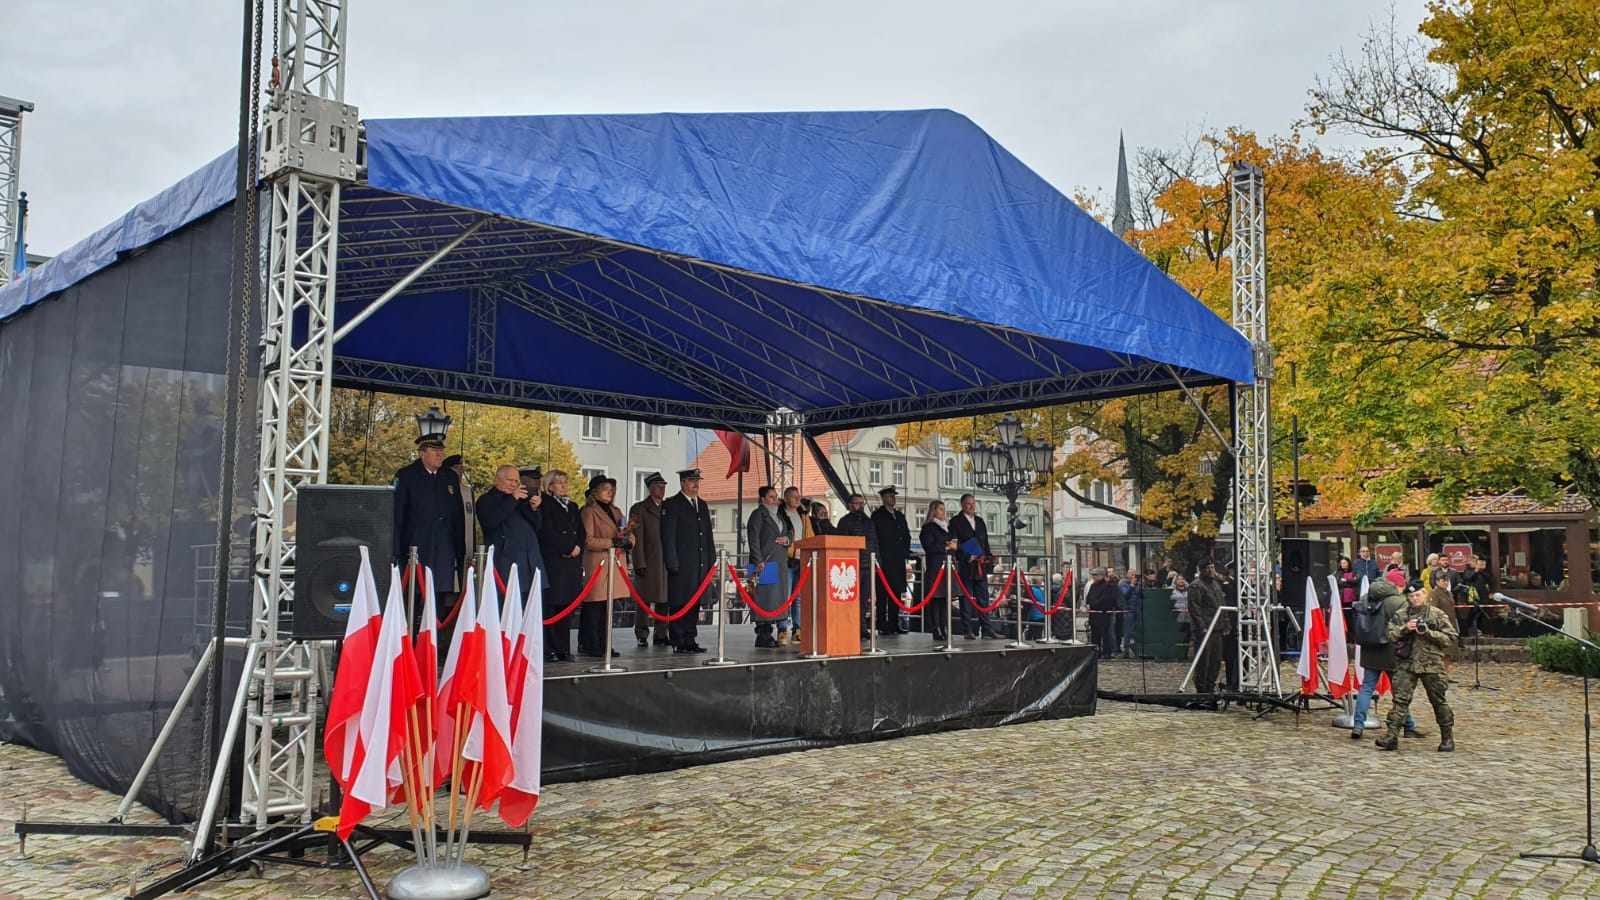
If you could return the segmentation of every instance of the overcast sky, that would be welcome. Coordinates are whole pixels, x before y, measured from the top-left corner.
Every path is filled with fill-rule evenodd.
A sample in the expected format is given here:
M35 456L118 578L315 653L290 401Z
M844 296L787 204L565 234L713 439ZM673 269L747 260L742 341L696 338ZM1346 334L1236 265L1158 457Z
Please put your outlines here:
M1130 147L1171 145L1203 128L1238 125L1265 133L1284 133L1303 112L1308 86L1338 50L1356 51L1367 28L1394 15L1408 32L1423 18L1423 0L1274 0L1006 2L782 0L548 3L481 0L350 0L348 98L367 118L442 115L948 107L963 112L1061 190L1108 194L1114 178L1117 132L1125 130ZM39 108L24 121L23 187L31 195L30 250L54 254L231 146L236 129L240 3L219 0L0 0L0 94L34 101Z

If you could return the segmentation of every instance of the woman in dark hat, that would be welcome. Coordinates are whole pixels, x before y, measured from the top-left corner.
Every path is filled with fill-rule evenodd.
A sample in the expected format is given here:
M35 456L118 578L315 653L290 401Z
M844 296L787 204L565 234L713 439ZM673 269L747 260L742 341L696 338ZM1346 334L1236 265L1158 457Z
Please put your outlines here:
M603 475L596 475L590 480L580 517L584 533L583 569L585 582L612 559L616 550L631 548L630 530L623 529L623 516L614 504L616 480ZM578 649L580 655L601 656L604 652L604 629L611 626L605 619L605 604L608 588L613 600L620 601L629 598L626 580L617 573L603 571L580 609Z

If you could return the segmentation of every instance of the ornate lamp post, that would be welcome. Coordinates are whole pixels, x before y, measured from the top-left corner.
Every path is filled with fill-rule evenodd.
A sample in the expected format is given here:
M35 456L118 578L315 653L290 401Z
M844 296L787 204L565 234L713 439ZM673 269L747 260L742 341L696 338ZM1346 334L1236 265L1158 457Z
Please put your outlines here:
M1055 447L1043 440L1030 442L1024 434L1020 418L1008 413L996 425L997 443L975 440L968 451L971 458L975 484L980 488L1004 494L1008 501L1009 552L1015 565L1018 557L1017 530L1019 506L1016 499L1025 491L1031 490L1050 470Z
M436 405L431 405L425 413L415 416L419 438L432 434L446 434L452 421L451 417L442 413Z

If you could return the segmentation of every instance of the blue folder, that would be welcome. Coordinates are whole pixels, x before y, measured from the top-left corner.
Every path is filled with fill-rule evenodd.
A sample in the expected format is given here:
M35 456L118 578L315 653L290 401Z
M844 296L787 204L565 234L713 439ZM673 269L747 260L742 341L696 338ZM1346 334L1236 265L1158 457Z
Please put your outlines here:
M779 577L778 562L770 561L759 567L755 564L751 564L746 571L752 575L757 575L757 585L771 585L779 583Z
M975 537L969 539L960 546L961 551L969 557L976 557L984 555L982 546Z

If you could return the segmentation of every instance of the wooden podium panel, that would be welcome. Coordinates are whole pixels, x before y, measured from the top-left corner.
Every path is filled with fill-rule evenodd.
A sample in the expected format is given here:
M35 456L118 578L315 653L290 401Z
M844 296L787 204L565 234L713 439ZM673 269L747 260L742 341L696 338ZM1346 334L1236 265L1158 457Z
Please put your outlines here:
M865 548L865 537L838 535L818 535L796 542L805 563L813 566L805 595L796 601L805 604L801 618L801 652L807 654L819 652L831 657L852 656L861 654L860 589L861 571L860 554Z

